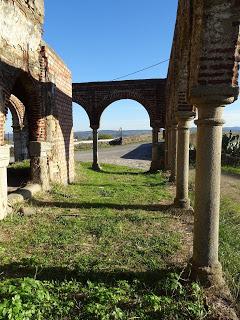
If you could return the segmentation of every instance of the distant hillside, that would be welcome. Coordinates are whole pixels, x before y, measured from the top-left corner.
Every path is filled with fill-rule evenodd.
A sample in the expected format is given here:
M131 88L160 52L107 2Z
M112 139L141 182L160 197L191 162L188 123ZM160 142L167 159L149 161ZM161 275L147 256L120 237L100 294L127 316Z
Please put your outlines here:
M151 134L151 130L123 130L122 134L126 137L127 136L136 136L146 134ZM76 131L78 132L74 132L74 137L77 139L84 140L88 139L89 135L91 138L92 134L92 131ZM114 137L120 137L121 134L119 130L99 130L99 133L102 134L106 134L111 135Z
M231 130L233 132L240 132L240 127L223 127L223 132L229 132ZM191 132L196 132L197 131L197 127L192 127L191 130Z

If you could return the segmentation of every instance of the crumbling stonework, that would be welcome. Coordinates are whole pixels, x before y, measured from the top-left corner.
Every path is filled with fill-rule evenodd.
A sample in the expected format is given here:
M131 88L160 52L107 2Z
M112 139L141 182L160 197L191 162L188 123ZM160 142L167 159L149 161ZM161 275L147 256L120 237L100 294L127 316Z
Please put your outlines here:
M23 104L18 98L13 95L11 95L9 101L7 105L6 113L7 115L10 111L12 115L13 140L14 144L14 161L22 161L26 159L28 159L29 155L28 149L29 139L28 127L28 123L25 106Z
M42 184L44 189L48 189L50 182L68 183L74 179L73 149L71 83L71 74L63 62L48 45L42 41L44 10L44 0L22 0L12 1L0 0L0 146L4 144L4 126L8 108L13 113L13 127L18 126L14 133L15 140L24 140L31 158L31 164L32 180ZM5 195L3 200L6 204L5 180L0 187L5 189L0 193ZM7 161L3 160L5 166Z

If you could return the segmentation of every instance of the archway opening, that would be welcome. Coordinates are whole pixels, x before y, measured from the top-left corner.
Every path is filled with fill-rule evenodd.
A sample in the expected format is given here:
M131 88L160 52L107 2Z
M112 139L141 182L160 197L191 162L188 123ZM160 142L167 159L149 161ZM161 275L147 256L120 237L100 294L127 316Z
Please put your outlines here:
M99 158L100 163L113 163L130 166L137 168L149 169L152 156L152 129L150 126L150 118L148 113L144 106L138 102L130 99L123 99L111 103L103 112L100 120L99 139L104 136L114 139L116 143L111 143L112 146L108 148L99 148Z
M73 119L74 141L74 156L76 161L89 161L89 153L92 154L92 130L90 127L90 120L88 115L84 108L80 105L75 103L73 103Z
M38 163L34 159L29 156L29 147L31 141L45 141L45 122L42 110L42 105L40 101L40 88L36 81L27 74L22 72L16 80L11 92L11 94L5 106L6 110L6 114L11 114L12 123L10 124L10 118L8 115L7 124L7 128L12 127L12 134L14 143L12 155L12 161L14 158L15 162L8 167L8 188L9 192L15 191L17 189L25 186L29 182L34 179L35 176L39 175Z
M27 121L25 105L15 96L11 95L6 107L6 118L5 135L5 139L10 146L10 164L8 168L7 176L8 182L8 191L10 192L14 191L19 188L25 186L30 179L30 175L29 146L28 119Z
M88 116L85 110L81 105L74 103L73 104L73 124L74 136L75 142L86 140L90 135L91 137L92 133L90 127L90 121Z

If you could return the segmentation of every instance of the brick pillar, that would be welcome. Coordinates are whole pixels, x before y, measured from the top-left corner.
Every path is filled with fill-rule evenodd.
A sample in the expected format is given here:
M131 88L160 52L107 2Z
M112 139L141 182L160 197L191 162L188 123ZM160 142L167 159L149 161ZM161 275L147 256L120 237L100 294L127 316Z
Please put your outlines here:
M190 200L188 196L188 189L189 167L189 148L190 126L190 122L194 119L195 113L191 112L177 112L178 126L178 135L177 158L177 163L176 186L176 197L174 202L176 206L185 209L190 209Z
M36 183L41 185L43 190L49 190L50 188L50 178L49 161L49 157L51 157L52 144L48 142L43 142L31 141L29 146L29 150L31 161L31 171L32 183Z
M0 146L0 220L2 220L7 214L7 198L8 194L7 185L7 167L9 163L10 157L10 151L9 146L5 145L7 146Z
M101 168L98 162L98 127L92 127L93 133L93 158L92 169L96 171L100 171L101 169Z

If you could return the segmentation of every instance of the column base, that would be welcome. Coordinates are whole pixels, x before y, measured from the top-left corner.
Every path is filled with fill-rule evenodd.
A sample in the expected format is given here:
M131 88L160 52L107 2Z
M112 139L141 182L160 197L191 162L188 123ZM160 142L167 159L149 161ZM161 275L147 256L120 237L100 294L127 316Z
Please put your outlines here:
M175 183L176 181L176 176L171 174L169 178L169 182Z
M191 209L190 203L190 199L186 198L188 199L181 199L175 198L174 201L174 205L179 208L187 210Z
M204 286L208 287L213 286L220 288L224 287L226 285L224 280L223 278L222 267L220 263L215 264L217 265L202 267L204 266L196 266L193 261L190 261L191 265L192 263L191 270L191 278L198 281Z
M98 163L94 163L92 164L92 168L94 171L98 171L98 172L102 170L102 169L99 165Z
M161 170L163 170L163 167L161 161L152 161L151 164L149 171L151 173L156 173Z

